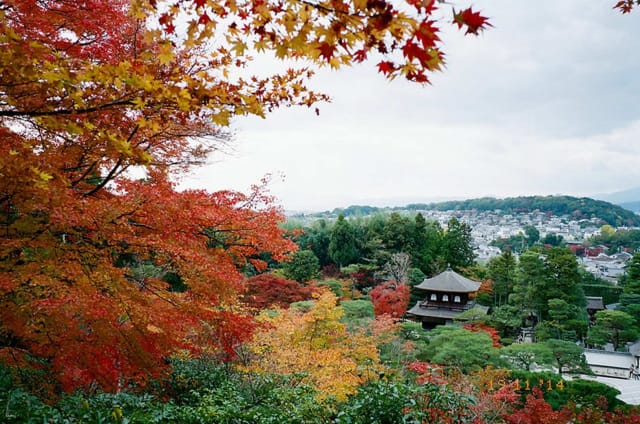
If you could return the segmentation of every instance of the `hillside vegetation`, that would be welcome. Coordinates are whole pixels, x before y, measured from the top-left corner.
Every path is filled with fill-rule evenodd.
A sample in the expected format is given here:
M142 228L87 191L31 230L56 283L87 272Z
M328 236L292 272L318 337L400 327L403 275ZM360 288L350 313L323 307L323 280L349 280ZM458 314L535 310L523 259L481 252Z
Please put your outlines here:
M332 211L333 215L341 213L346 216L362 216L384 211L415 210L460 211L464 210L493 211L500 210L506 213L522 213L539 211L556 215L570 215L575 219L588 219L596 217L606 223L616 227L623 226L640 226L640 216L620 206L607 202L584 197L580 198L569 196L522 196L502 199L488 197L458 201L449 201L433 203L415 203L403 207L381 208L370 206L350 206L343 209L337 208Z

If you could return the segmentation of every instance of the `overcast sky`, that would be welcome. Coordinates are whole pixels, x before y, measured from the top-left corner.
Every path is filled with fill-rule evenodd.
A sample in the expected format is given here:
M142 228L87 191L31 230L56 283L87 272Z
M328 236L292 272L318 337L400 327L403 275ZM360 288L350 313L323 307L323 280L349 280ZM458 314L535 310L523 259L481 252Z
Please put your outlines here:
M471 4L490 17L494 26L477 37L464 36L452 25L443 35L447 64L445 71L433 76L431 87L398 81L388 82L375 70L375 61L341 71L321 71L309 86L332 95L333 103L320 105L320 117L307 108L288 108L269 115L267 119L241 118L233 123L235 153L217 156L183 182L183 187L245 190L267 174L274 174L270 189L286 210L323 210L355 204L394 205L448 198L497 197L539 194L591 195L640 187L640 12L624 16L611 9L614 0L479 0L455 2L459 5Z

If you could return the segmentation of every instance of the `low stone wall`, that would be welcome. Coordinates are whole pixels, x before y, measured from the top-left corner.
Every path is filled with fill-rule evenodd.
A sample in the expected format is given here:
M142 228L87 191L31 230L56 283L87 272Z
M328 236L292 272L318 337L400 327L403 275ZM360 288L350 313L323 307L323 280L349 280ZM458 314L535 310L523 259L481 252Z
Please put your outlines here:
M631 365L635 363L635 359L630 353L622 352L612 352L600 350L589 349L585 349L585 356L588 364L594 373L599 376L629 379Z
M594 365L590 365L591 370L598 376L629 379L629 369L616 368L604 366Z

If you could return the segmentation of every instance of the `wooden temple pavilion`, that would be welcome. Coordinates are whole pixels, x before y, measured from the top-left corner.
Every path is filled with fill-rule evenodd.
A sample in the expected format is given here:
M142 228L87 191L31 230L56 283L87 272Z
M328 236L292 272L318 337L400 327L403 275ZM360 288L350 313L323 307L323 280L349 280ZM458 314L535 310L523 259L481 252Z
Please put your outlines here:
M475 307L481 308L486 313L489 308L476 304L475 298L481 283L462 276L449 268L445 271L431 278L428 278L414 288L425 291L425 298L407 311L407 315L413 319L421 322L425 329L452 322L455 317L465 311Z

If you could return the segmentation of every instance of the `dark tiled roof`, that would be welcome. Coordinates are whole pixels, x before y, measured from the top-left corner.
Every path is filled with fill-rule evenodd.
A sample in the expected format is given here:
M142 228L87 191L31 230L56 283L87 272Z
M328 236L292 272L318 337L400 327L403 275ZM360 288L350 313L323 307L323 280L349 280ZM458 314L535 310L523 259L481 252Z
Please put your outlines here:
M415 287L419 289L436 291L466 293L475 292L480 288L481 283L469 279L458 274L450 269L449 269L431 278L426 279L421 283Z
M603 298L601 297L588 297L590 296L586 297L587 301L587 309L598 310L604 310L605 308L603 302Z

